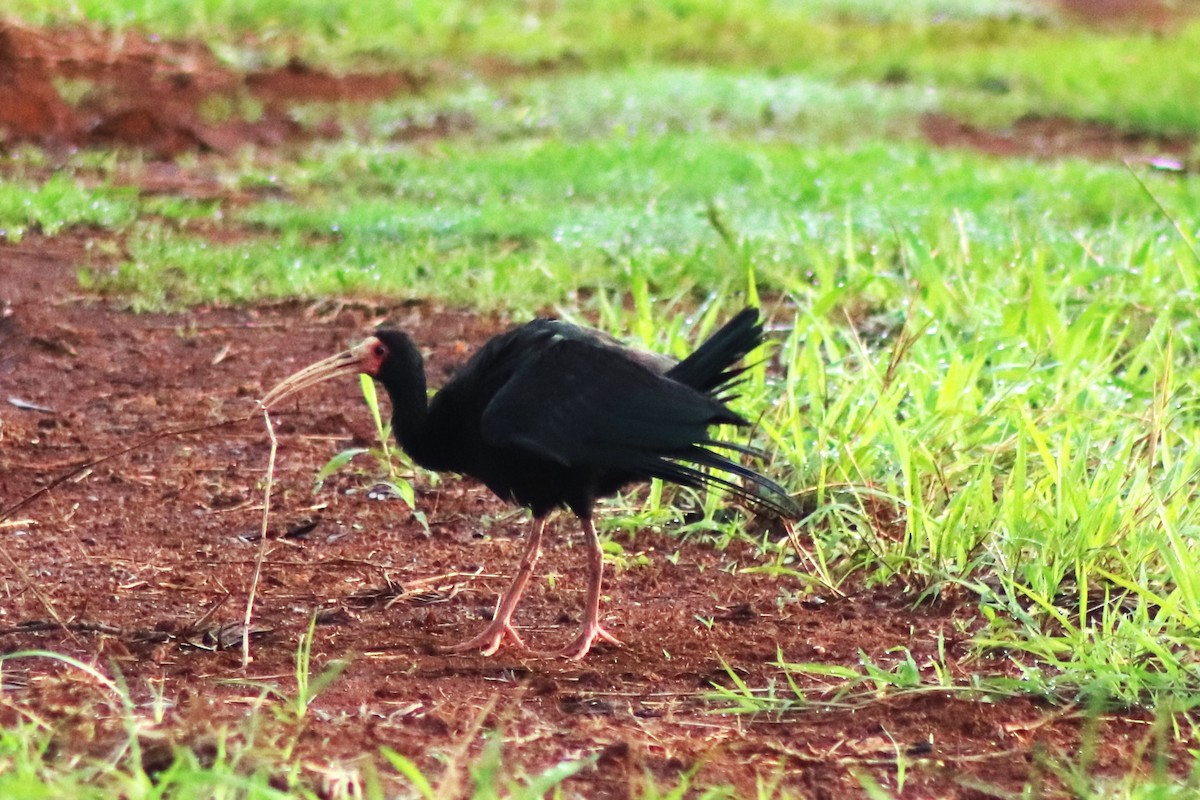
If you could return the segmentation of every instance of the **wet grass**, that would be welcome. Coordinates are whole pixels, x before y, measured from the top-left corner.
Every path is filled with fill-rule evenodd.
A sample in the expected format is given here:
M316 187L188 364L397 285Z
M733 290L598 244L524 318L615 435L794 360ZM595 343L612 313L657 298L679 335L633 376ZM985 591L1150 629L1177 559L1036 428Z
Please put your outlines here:
M474 81L382 103L370 109L369 132L382 139L402 137L443 122L454 136L484 143L529 138L595 139L616 136L650 136L685 134L809 145L832 141L864 141L885 137L915 138L920 114L939 109L942 95L935 87L908 84L886 85L870 81L837 81L802 73L781 75L701 65L648 65L585 71L569 70L493 83Z
M921 144L795 147L687 134L572 140L540 137L488 146L469 143L417 147L352 143L321 148L297 166L271 165L269 176L287 195L225 214L252 234L228 245L157 223L131 227L127 246L132 258L111 274L91 276L92 285L147 306L333 293L384 294L503 306L523 312L549 306L571 306L581 294L628 291L641 282L658 298L696 299L743 288L749 266L763 289L820 304L825 313L841 305L895 309L915 280L931 291L952 277L974 291L991 285L1004 294L1021 291L1025 265L1046 264L1054 281L1061 272L1071 288L1103 280L1136 303L1158 305L1189 276L1191 253L1139 182L1188 220L1198 212L1187 181L1083 163L1003 163L967 153L937 152ZM964 308L946 294L929 314L951 316L964 325ZM243 179L252 183L269 179L252 170Z
M141 207L133 190L120 191L109 188L94 191L65 175L60 175L41 182L26 180L0 180L0 238L17 243L30 231L52 236L71 226L95 226L101 228L125 228L134 221Z

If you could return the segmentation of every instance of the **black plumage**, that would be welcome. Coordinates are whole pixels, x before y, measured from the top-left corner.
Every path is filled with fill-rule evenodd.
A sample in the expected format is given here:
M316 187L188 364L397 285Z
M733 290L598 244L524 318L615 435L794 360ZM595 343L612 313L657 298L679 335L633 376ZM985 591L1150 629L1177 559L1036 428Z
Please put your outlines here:
M787 517L795 506L782 487L717 450L754 452L710 437L711 426L749 424L725 404L743 369L734 365L762 342L762 328L757 310L747 307L681 362L625 348L601 333L552 319L536 319L489 340L432 398L428 398L422 356L404 332L381 329L356 348L305 369L280 384L262 400L267 406L306 386L345 372L362 371L379 380L391 399L395 437L416 464L431 470L457 472L480 480L499 497L531 509L535 524L517 575L501 597L492 623L480 635L447 649L455 652L481 648L486 655L496 651L506 635L522 646L510 620L538 557L546 518L555 508L568 507L581 521L589 549L589 585L582 631L562 653L580 659L598 637L614 641L597 620L603 558L591 519L595 501L633 483L657 478L692 487L717 486L753 507Z

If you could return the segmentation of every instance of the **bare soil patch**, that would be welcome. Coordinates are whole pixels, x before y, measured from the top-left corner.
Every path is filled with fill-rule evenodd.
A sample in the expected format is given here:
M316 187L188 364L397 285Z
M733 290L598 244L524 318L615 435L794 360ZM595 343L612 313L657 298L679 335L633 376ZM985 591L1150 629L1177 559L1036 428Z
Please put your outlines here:
M227 69L204 44L153 38L128 30L116 38L104 32L73 28L38 30L0 22L0 142L31 142L54 149L73 147L132 147L166 159L187 151L231 152L246 144L270 147L293 141L341 135L340 127L332 119L310 127L301 126L290 112L298 104L319 102L369 102L420 89L424 79L406 72L333 75L295 60L278 69L242 74Z
M1177 170L1186 169L1194 144L1190 138L1157 136L1120 131L1106 124L1059 117L1025 117L1018 120L1008 129L986 129L943 114L927 114L922 120L922 132L930 142L940 147L970 149L1001 157L1030 157L1044 159L1076 157L1098 160L1142 162Z
M1162 32L1200 12L1200 5L1193 0L1057 0L1057 5L1068 18L1075 22L1107 28L1131 28L1152 30Z

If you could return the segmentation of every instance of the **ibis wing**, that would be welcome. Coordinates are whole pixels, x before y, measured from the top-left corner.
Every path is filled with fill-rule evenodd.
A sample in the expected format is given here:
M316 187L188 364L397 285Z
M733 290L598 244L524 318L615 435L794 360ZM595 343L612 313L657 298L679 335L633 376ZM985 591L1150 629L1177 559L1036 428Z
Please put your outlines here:
M750 450L710 439L707 428L720 423L743 425L747 422L715 398L662 375L614 347L600 342L566 338L555 340L513 373L484 409L481 434L492 446L520 448L566 466L609 469L647 478L656 477L692 487L713 486L734 494L749 504L782 516L793 516L796 508L784 489L753 470L708 448ZM708 470L715 470L744 479L746 486Z
M694 443L706 441L708 426L719 422L744 423L741 418L705 394L660 375L630 358L619 349L603 343L563 338L552 342L517 370L487 405L482 418L482 434L491 445L521 447L565 465L637 470L649 456L681 456Z

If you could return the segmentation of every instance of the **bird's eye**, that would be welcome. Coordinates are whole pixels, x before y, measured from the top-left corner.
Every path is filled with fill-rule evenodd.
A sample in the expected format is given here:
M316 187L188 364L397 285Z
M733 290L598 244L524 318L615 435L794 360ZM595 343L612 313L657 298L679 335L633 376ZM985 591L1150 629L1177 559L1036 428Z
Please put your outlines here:
M382 343L377 343L373 350L373 355L378 358L382 360L387 356L388 352L386 346Z

